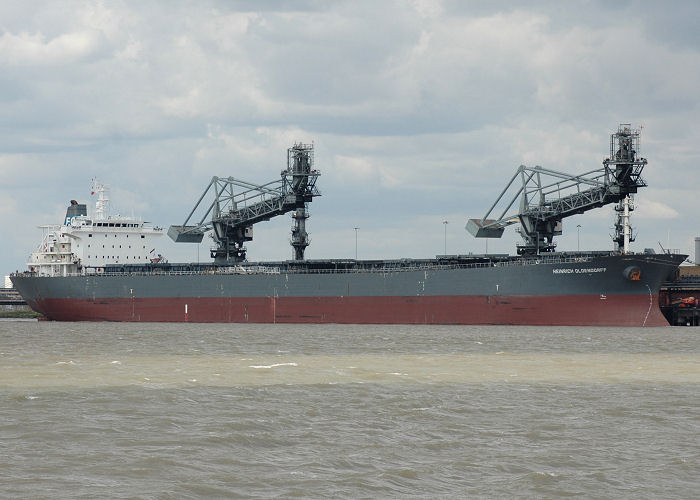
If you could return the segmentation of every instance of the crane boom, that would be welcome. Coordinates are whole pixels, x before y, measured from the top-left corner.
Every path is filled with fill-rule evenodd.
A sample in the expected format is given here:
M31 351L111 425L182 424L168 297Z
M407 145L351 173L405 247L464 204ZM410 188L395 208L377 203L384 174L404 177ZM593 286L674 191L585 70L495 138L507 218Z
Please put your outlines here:
M176 242L200 243L206 231L212 231L216 247L210 251L216 263L240 262L246 258L245 242L253 239L253 224L293 211L294 223L291 243L294 249L294 258L303 261L305 248L310 244L305 228L305 221L308 217L307 204L321 194L316 187L316 182L321 173L313 168L313 145L296 144L288 149L286 169L281 171L281 178L261 185L255 184L230 177L225 178L213 177L190 213L182 224L170 226L167 234ZM213 199L198 222L190 223L193 216L209 193L213 195Z
M519 231L525 242L517 247L520 254L535 254L554 251L555 245L552 238L562 234L562 219L567 217L612 203L620 202L646 185L641 176L642 170L647 163L646 159L636 157L639 146L639 130L633 130L629 124L622 124L611 137L610 148L610 157L605 159L602 168L576 175L543 168L539 166L531 167L521 165L486 214L480 219L470 219L465 227L475 238L500 238L508 225L520 223ZM490 218L494 209L506 199L505 195L515 187L519 177L520 186L498 218ZM518 211L506 215L518 200Z

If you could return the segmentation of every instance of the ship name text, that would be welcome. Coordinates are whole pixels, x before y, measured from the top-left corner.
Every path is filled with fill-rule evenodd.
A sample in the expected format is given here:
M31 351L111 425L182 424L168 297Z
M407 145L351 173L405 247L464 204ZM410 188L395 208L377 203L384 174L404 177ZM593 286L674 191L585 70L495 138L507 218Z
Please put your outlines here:
M597 267L595 268L557 268L553 269L553 274L582 274L597 273L601 273L606 271L606 267Z

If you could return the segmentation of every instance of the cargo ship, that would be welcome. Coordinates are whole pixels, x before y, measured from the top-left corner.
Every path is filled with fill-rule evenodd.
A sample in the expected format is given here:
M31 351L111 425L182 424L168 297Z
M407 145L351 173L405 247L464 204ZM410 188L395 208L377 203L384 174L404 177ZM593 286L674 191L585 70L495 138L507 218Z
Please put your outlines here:
M308 205L317 194L316 181L320 174L313 166L313 145L296 144L287 151L287 167L277 182L256 185L231 178L214 177L184 223L170 227L167 234L177 242L200 243L205 232L213 232L212 263L169 263L151 247L164 231L137 219L105 215L106 191L100 184L96 213L88 217L86 206L72 201L62 225L46 227L43 242L30 258L28 271L11 276L12 282L29 305L47 319L63 321L111 321L404 324L468 324L654 326L669 325L658 306L659 288L687 257L679 254L632 253L628 246L633 237L628 224L633 192L645 185L640 173L647 160L637 157L638 132L623 124L611 138L611 153L600 170L574 176L536 167L520 167L511 181L521 179L523 183L501 217L488 218L500 199L482 219L470 219L466 228L476 237L500 237L505 227L518 222L523 240L516 255L446 255L428 259L363 260L351 259L307 260L303 253L309 242L306 226ZM610 203L617 203L616 250L591 252L556 252L553 237L561 233L562 218ZM249 261L244 244L253 238L253 224L292 211L292 260L273 262ZM194 215L211 190L214 198L201 218ZM505 215L517 198L520 206L515 214ZM549 175L556 179L550 184L541 181Z

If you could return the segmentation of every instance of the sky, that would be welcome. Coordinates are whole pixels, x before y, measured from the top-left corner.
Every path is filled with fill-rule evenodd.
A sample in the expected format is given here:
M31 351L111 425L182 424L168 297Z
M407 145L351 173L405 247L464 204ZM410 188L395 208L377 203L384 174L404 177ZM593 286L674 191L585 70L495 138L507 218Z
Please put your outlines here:
M7 0L0 3L0 221L4 242L0 260L0 275L22 268L41 239L40 225L61 223L70 199L95 205L90 193L93 176L110 186L114 212L138 216L163 228L183 222L213 176L233 177L260 185L277 179L286 162L286 150L296 142L314 143L321 195L313 201L307 226L311 239L306 258L355 258L367 259L432 257L438 254L513 253L520 238L512 225L499 240L474 239L464 228L468 218L482 218L521 163L576 174L599 168L609 153L610 136L622 122L641 129L641 155L649 160L643 175L648 185L637 194L631 223L637 234L632 250L670 248L694 255L694 238L700 235L698 219L700 128L698 113L700 81L700 2L554 1L530 2L408 1L78 1L46 2ZM614 210L609 206L565 219L557 250L610 249ZM292 257L290 215L257 224L247 248L250 260L284 260ZM164 235L157 250L172 262L206 260L211 239L199 244L175 244Z

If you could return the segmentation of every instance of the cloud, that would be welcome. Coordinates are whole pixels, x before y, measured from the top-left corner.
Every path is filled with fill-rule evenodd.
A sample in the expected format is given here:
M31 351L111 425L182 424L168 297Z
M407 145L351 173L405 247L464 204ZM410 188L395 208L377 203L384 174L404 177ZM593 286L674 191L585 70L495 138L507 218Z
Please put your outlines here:
M286 164L286 149L296 141L315 142L321 196L312 203L310 256L333 257L355 249L352 227L362 227L372 257L427 256L440 252L441 219L450 215L449 231L465 250L483 248L484 242L471 240L461 229L466 218L483 216L520 164L537 165L574 174L598 168L609 153L609 136L621 121L642 125L642 155L650 160L643 176L651 186L637 194L633 224L639 227L638 247L653 246L670 231L682 241L691 241L698 229L688 222L696 204L700 134L697 93L700 82L700 37L692 22L700 13L695 2L677 2L671 10L664 5L591 2L582 7L554 2L497 4L423 0L412 2L237 2L99 3L76 0L58 4L0 3L0 199L32 200L23 207L21 228L7 223L18 214L11 206L2 205L3 234L11 234L15 256L0 255L0 265L13 269L22 266L29 242L39 238L34 226L60 220L66 199L85 197L93 175L112 186L115 205L126 213L131 208L162 226L182 222L213 175L231 176L259 184L276 179ZM288 258L289 219L282 218L258 226L250 255L254 258ZM581 215L586 242L607 249L614 213L610 206ZM501 241L489 243L489 250L513 251L517 236L511 230ZM566 221L562 246L575 245L574 219ZM191 258L194 249L169 246L168 251Z
M373 182L377 182L380 176L379 169L367 158L336 155L333 161L333 173L339 177L349 179L350 182L363 184Z
M16 213L17 211L18 203L16 199L8 195L4 195L0 200L0 213L6 214L11 213Z
M675 210L666 204L665 203L651 200L636 201L635 204L636 208L634 213L638 218L657 219L674 219L679 217L681 215Z
M24 32L17 34L4 32L0 38L0 63L7 66L39 66L48 67L65 65L93 59L104 54L106 46L105 41L100 32L95 30L82 30L82 31L63 34L48 40L40 33L32 34Z

